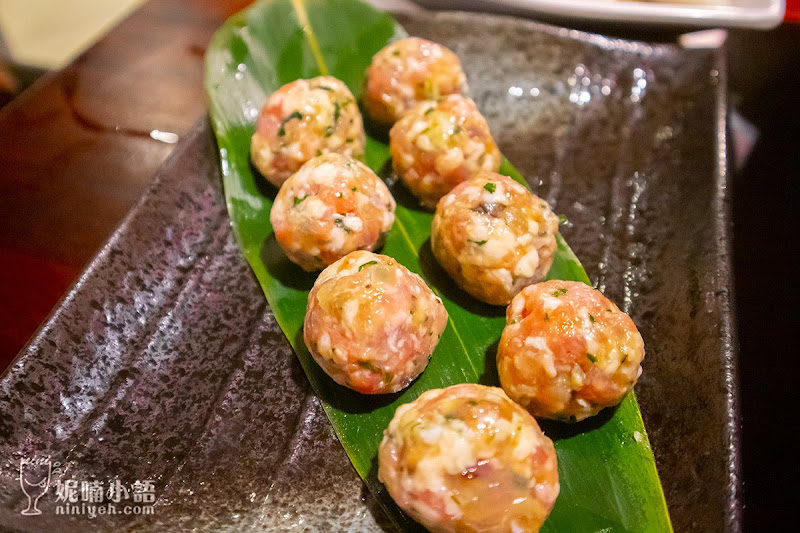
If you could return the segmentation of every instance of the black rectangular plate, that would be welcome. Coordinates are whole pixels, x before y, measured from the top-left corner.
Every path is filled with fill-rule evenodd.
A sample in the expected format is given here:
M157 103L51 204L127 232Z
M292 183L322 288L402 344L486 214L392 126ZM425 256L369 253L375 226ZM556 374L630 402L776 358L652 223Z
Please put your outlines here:
M45 325L0 381L0 531L120 531L250 530L377 531L386 526L342 450L232 236L221 190L220 168L212 133L203 119L158 174L149 189ZM561 230L599 287L633 316L644 337L648 355L637 391L676 531L739 530L738 423L730 264L730 228L726 193L725 66L721 49L693 50L612 39L505 17L443 13L401 19L410 33L441 41L462 56L474 97L491 124L501 149L542 195L570 220ZM158 498L153 516L56 516L56 484L66 481L114 480L153 480ZM37 516L20 515L27 503L19 482L19 460L46 455L57 465Z

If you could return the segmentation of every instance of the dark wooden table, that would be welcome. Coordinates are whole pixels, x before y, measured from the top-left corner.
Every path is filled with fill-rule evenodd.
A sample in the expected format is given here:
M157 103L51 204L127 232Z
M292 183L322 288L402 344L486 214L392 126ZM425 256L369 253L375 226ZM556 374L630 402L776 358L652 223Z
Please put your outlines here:
M160 131L182 136L206 111L202 82L203 54L213 31L230 15L250 3L246 0L153 0L124 21L62 71L46 76L0 112L0 374L13 359L133 204L156 169L176 146L157 139ZM792 405L798 364L792 333L796 325L796 274L778 254L797 247L797 189L798 163L796 139L800 132L800 109L795 100L800 87L800 57L795 53L800 27L784 26L774 32L732 32L730 45L732 98L743 114L761 129L762 135L748 164L736 174L732 183L735 230L735 252L741 350L741 380L744 429L745 529L780 530L795 520L788 513L793 501L793 456L773 447L777 444L788 450L786 407ZM639 31L637 38L654 38Z
M202 84L203 54L211 35L226 18L250 2L243 0L155 0L145 5L60 72L46 76L0 112L0 372L5 369L131 207L153 173L176 146L151 137L153 131L174 133L180 138L206 110Z

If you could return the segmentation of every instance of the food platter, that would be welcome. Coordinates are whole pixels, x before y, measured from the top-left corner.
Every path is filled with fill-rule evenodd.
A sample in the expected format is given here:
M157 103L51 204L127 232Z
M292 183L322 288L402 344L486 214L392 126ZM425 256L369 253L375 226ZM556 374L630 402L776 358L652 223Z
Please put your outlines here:
M234 235L355 469L399 529L416 529L415 520L434 530L447 526L469 530L484 522L503 529L539 530L558 530L648 527L657 532L671 529L655 464L634 394L627 394L641 372L642 342L635 325L608 300L591 311L599 316L595 325L584 302L605 297L584 285L589 282L581 264L558 231L559 220L545 200L527 192L528 183L508 159L501 161L479 107L461 94L465 79L457 53L434 42L411 37L390 16L361 2L348 0L276 1L257 5L234 16L217 32L206 55L206 86L224 174L223 185ZM551 445L533 422L530 434L523 429L504 432L493 425L511 421L515 404L463 386L457 398L443 394L443 412L432 401L427 411L395 427L393 417L433 390L466 384L500 387L522 405L528 396L551 418L580 420L594 412L593 402L618 406L571 428ZM350 242L357 246L371 217L358 203L372 188L353 174L392 184L395 220L378 255L341 248ZM359 136L350 112L359 98L366 117L393 123L388 144L375 126ZM520 290L543 279L578 283L552 286L543 295L553 320ZM396 483L382 484L387 477L385 445L392 434L398 436L392 457L408 457L413 464L393 463L400 476ZM465 446L429 447L425 437L443 431ZM364 165L330 150L357 151L365 138ZM512 319L512 311L520 306L531 309L529 318ZM299 170L285 181L285 167L300 164ZM461 154L453 172L449 160L453 149ZM273 200L264 179L281 188ZM266 100L253 129L254 107ZM641 91L647 83L634 77L633 90ZM517 446L524 461L505 455ZM592 81L583 74L579 85L587 91ZM395 392L366 398L361 391ZM476 404L452 406L469 395ZM493 506L480 505L485 497L497 498ZM276 35L266 27L281 27L283 37ZM543 348L525 348L536 339ZM347 225L355 216L359 230ZM470 477L480 463L482 475Z
M22 455L37 445L61 455L71 469L63 475L96 472L107 475L152 475L164 483L158 514L135 521L147 528L178 517L204 527L310 524L363 529L376 526L375 517L360 502L361 486L330 433L290 353L229 236L208 129L202 127L170 164L64 305L3 381L3 412L12 412L14 384L43 363L37 352L80 354L86 364L108 363L105 385L79 380L79 385L109 393L96 395L65 385L89 407L82 413L66 409L54 412L47 397L27 416L44 416L42 429L71 427L71 447L30 435L21 426L4 433L4 445ZM625 295L639 294L628 306L649 325L674 308L685 332L704 327L673 292L677 284L669 265L680 264L694 284L686 301L708 309L700 318L725 324L728 316L724 206L713 203L725 170L718 149L721 132L719 77L724 71L717 51L696 51L615 41L610 53L601 38L504 18L446 14L402 21L410 32L444 40L465 57L476 98L497 132L502 151L528 176L535 176L573 225L563 230L594 278L625 302ZM727 510L735 485L735 456L716 462L707 458L730 443L731 397L724 394L731 354L724 327L716 343L686 346L687 339L645 325L643 332L650 348L648 371L660 377L646 378L639 390L645 416L663 422L648 425L676 527L689 520L715 527L737 518ZM621 75L638 69L650 73L647 98L595 98L596 105L577 104L569 80L579 67L626 88ZM683 389L687 402L706 402L703 428L686 419L685 406L674 412L657 398L673 398L688 364L702 361L703 378L721 385L722 396L703 388ZM527 64L512 56L516 71L492 72L481 53L489 35L501 33L535 49L539 63ZM693 462L690 469L705 468L718 483L716 494L695 483L695 494L711 495L714 501L693 499L677 492L692 486L682 450L672 440L689 443L705 461ZM647 239L649 245L636 257L646 265L631 264L631 251L649 231L661 231L651 218L653 208L676 229L692 236L688 250L672 239ZM592 116L612 117L620 127L616 135L595 138L589 127ZM675 175L706 195L675 204L676 185L666 175ZM591 163L619 182L598 183L576 170ZM688 205L711 224L698 228L678 215ZM39 383L49 375L53 387L62 382L57 367L39 367ZM667 128L707 140L704 149L669 134ZM83 363L75 355L60 372L74 377ZM26 522L12 512L13 497L3 517L22 529ZM160 463L138 454L140 461L122 451L151 449ZM261 382L283 365L274 387L264 392ZM285 437L277 442L245 425L274 423L260 431ZM686 113L695 106L706 114L703 121L688 121ZM140 315L127 314L130 306L117 306L125 291ZM674 74L692 68L706 74L700 79ZM315 464L325 470L316 478L300 471ZM154 419L137 419L140 405L146 405ZM532 118L545 109L548 130ZM329 490L332 483L337 489L327 498L303 502ZM253 409L262 414L275 409L264 421L253 421ZM529 118L496 128L512 115ZM56 321L68 319L72 311L70 334ZM180 437L188 432L201 444L194 446ZM541 89L561 79L563 85L549 92ZM463 30L483 27L481 39ZM7 465L3 479L12 481L13 465ZM179 412L196 413L200 420L186 420ZM15 495L12 483L3 485L3 494ZM106 323L123 331L100 333ZM116 517L97 524L130 523ZM588 153L589 145L612 161ZM230 355L209 360L208 351ZM261 359L281 357L279 366ZM149 303L163 310L153 315ZM261 369L248 375L250 364ZM242 484L250 488L243 500Z

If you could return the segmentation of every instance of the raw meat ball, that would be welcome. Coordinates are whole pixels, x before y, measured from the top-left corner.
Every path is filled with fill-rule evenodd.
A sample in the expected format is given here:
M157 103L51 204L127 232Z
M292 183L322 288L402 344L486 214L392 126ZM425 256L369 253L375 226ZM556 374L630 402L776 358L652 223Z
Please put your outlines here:
M278 187L305 163L316 156L333 152L357 158L363 158L365 146L365 137L362 119L354 97L344 83L334 77L322 76L306 80L300 79L285 85L271 95L262 109L251 142L251 158L253 163L267 180Z
M583 283L553 280L527 287L514 298L507 310L507 324L502 335L497 356L498 371L502 386L509 396L526 408L535 416L562 420L579 421L596 414L604 408L618 404L633 386L641 373L641 363L645 354L643 340L632 319L597 290Z
M477 177L458 185L438 203L433 221L431 241L433 253L440 264L461 287L477 299L496 305L506 305L524 286L543 280L551 266L557 245L558 219L547 203L510 178L494 173L484 172Z
M338 383L365 394L391 393L405 388L423 371L447 323L448 315L442 303L420 277L389 257L365 251L356 251L322 271L311 291L304 326L305 343L315 360L328 375Z
M290 259L307 271L319 270L358 249L372 250L381 245L394 220L395 202L385 184L364 164L347 156L332 153L312 159L286 181L276 197L270 215L270 219L278 242Z
M459 60L455 54L444 46L421 38L412 37L390 43L376 54L366 72L367 77L362 101L370 117L377 123L389 126L399 119L402 115L421 101L435 99L452 94L461 94L466 92L466 79Z
M435 102L426 102L417 106L403 116L393 127L390 134L390 146L395 172L424 206L435 207L439 199L460 183L474 177L482 171L496 172L500 165L500 155L486 122L473 101L458 95L452 95Z
M499 388L470 384L461 384L425 392L416 400L398 408L384 435L379 451L379 477L396 503L416 520L433 532L537 532L552 508L559 492L556 454L552 441L542 433L536 421Z

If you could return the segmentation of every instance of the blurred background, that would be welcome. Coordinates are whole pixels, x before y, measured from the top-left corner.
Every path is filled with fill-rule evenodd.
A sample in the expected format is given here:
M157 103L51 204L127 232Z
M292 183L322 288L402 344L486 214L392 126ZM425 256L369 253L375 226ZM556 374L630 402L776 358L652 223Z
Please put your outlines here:
M4 105L46 71L63 67L82 50L100 37L146 0L0 0L0 106Z
M80 51L89 45L106 32L146 0L0 0L0 33L3 37L3 54L20 64L41 69L61 68Z
M140 194L153 172L173 148L138 126L143 114L180 136L205 112L200 77L205 43L221 20L248 2L154 0L164 6L156 10L143 0L0 0L0 374L33 334ZM791 335L798 330L796 260L791 258L798 245L797 179L800 174L800 26L786 22L771 31L732 29L728 36L730 111L734 159L731 178L737 308L739 331L746 530L773 531L790 527L795 466L788 445L789 406L793 404L798 351ZM59 107L51 103L72 95L69 73L80 67L102 87L95 98L82 102L80 108L93 110L100 119L88 121L72 107L75 120L82 121L69 147L55 139L52 153L25 153L25 147L48 136L46 121ZM675 29L544 19L590 31L649 40L674 39ZM104 139L121 132L131 137L125 159L105 162ZM51 165L62 165L74 183L60 184L49 181ZM144 158L136 150L144 142L161 143ZM800 17L799 2L788 2L787 19ZM85 157L92 157L96 175L85 177ZM129 99L124 112L114 107L119 93ZM46 75L65 68L56 84L48 84ZM75 62L82 50L94 45L92 56ZM25 90L42 77L41 89L35 94ZM170 86L171 101L160 96L163 84ZM37 111L15 112L14 107L24 105ZM150 15L128 17L139 8ZM185 17L194 17L190 29Z

